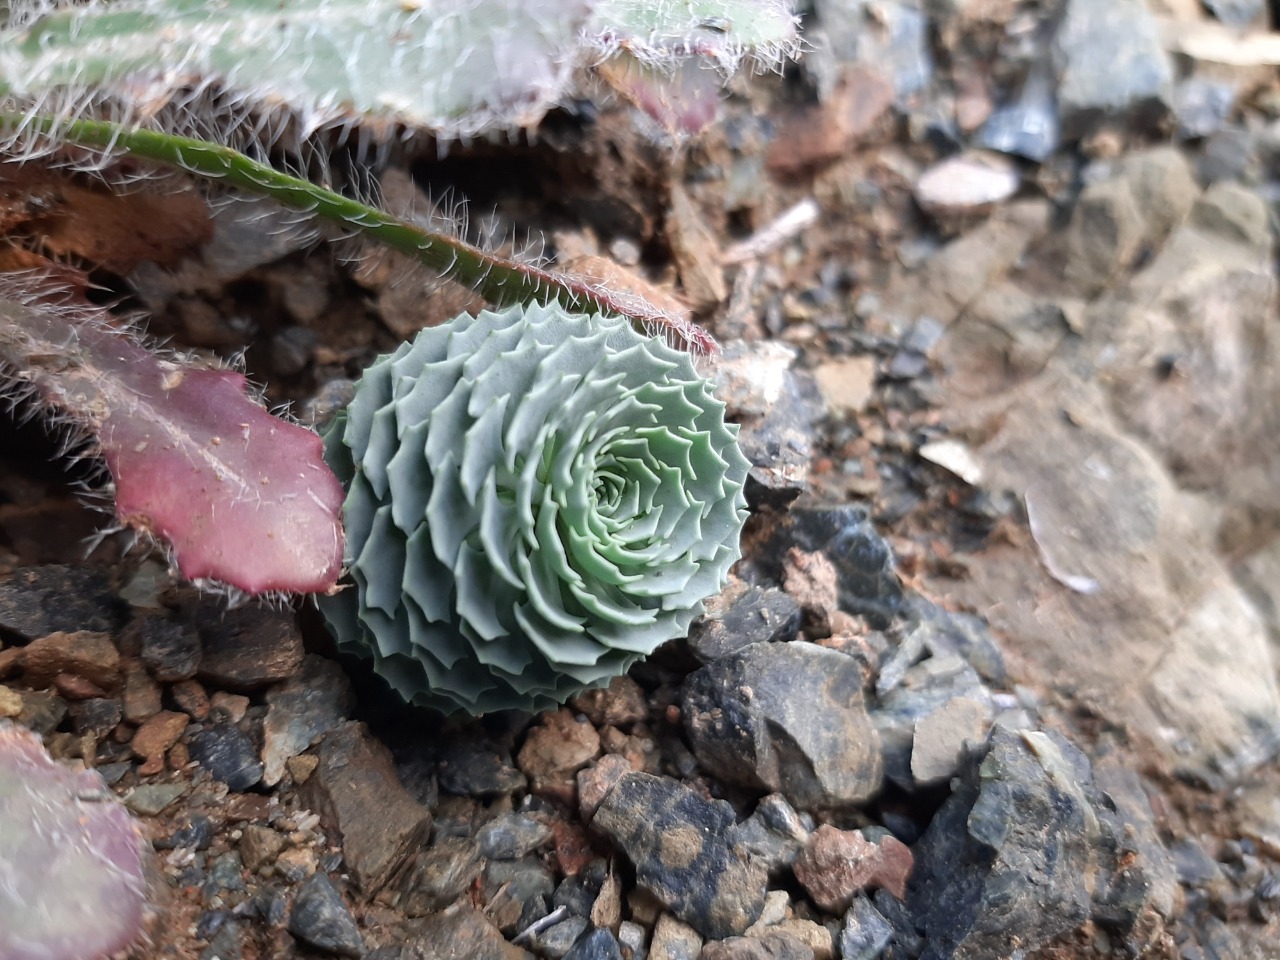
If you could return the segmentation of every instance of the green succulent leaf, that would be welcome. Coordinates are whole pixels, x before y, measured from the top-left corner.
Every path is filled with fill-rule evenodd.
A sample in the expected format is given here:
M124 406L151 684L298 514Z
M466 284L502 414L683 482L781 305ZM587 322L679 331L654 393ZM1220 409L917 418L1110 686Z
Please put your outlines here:
M448 712L549 708L586 687L602 684L669 639L683 636L740 555L739 536L747 514L743 490L748 464L736 445L736 430L687 355L636 332L623 320L571 314L553 305L508 308L428 329L366 370L351 405L326 431L326 457L349 489L344 507L351 588L321 602L323 611L341 645L372 658L375 668L406 701Z

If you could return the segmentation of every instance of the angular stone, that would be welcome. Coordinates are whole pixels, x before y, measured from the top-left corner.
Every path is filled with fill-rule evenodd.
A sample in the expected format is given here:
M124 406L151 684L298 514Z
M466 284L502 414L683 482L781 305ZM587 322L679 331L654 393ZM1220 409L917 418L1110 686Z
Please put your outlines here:
M754 343L730 342L715 358L711 358L708 374L716 385L717 395L727 403L730 418L740 424L739 445L751 464L745 492L749 503L783 506L796 498L806 489L815 425L824 413L816 384L808 373L793 368L797 355L796 349L772 339Z
M58 674L65 673L88 680L104 690L114 689L120 682L120 656L109 635L105 633L80 630L72 632L54 632L34 640L25 648L24 667L24 680L33 687L48 686Z
M695 657L704 664L734 653L753 643L789 641L795 638L801 624L801 612L795 600L780 589L751 586L736 580L724 591L707 602L704 615L693 623L686 643Z
M500 815L482 826L476 833L476 840L484 857L497 860L516 860L532 852L551 838L552 830L545 822L523 814L508 813Z
M464 901L455 904L410 926L404 940L404 952L415 960L533 960L532 954L508 942L494 925L479 910Z
M446 907L460 897L480 875L484 862L476 842L469 838L447 837L435 841L430 847L415 854L403 876L397 883L399 894L397 905L410 917L424 916Z
M247 871L258 872L263 868L272 864L285 847L286 841L276 830L263 826L252 824L245 827L238 845L242 861Z
M670 911L708 937L718 939L743 933L758 917L764 905L767 877L763 864L730 849L724 838L734 819L732 808L725 802L704 800L689 788L667 779L634 772L623 777L598 808L592 825L613 839L636 867L637 883L655 895Z
M1172 98L1173 66L1163 46L1156 22L1143 0L1070 0L1065 5L1053 39L1051 53L1058 76L1057 96L1065 133L1069 138L1086 132L1098 121L1106 117L1155 120L1168 112Z
M682 713L693 750L702 765L725 781L764 791L781 793L801 810L846 810L865 802L881 787L882 763L879 738L862 702L863 671L856 659L831 649L799 641L789 643L752 645L736 655L713 662L688 677L684 689Z
M612 932L605 928L592 926L576 940L562 960L623 960L620 944Z
M113 592L107 574L85 566L52 564L20 568L0 583L0 628L31 640L56 632L71 633L79 631L110 633L119 627L125 617L126 607Z
M909 848L892 836L885 835L876 842L869 841L860 830L841 830L824 823L812 835L808 844L793 864L796 879L804 887L815 904L828 913L840 914L847 910L858 893L873 888L885 888L900 899L906 896L906 884L914 863Z
M947 702L940 708L919 718L916 722L911 751L911 775L917 784L937 783L950 778L959 768L963 760L967 744L980 744L985 738L990 718L990 706L975 699L957 698Z
M853 901L846 914L840 937L841 960L877 960L893 937L893 928L869 900L859 897Z
M907 911L903 917L892 917L878 898L876 902L901 936L923 935L937 957L982 957L1034 951L1039 944L1074 930L1090 918L1112 930L1145 938L1158 936L1163 920L1159 913L1172 907L1171 860L1158 842L1147 816L1121 790L1109 798L1096 787L1088 758L1056 732L1014 731L998 726L990 733L986 755L968 761L958 788L937 812L915 849L917 864L908 885Z
M704 942L697 930L668 913L662 913L656 922L649 950L649 960L697 960Z
M123 718L131 723L140 724L159 713L162 708L162 693L160 687L137 661L129 661L124 668L124 680L122 697Z
M302 883L298 891L289 917L288 930L301 943L326 955L359 958L365 954L365 945L356 923L341 896L325 874L317 872Z
M189 723L189 719L185 714L172 711L163 711L148 719L135 733L131 742L131 747L136 756L145 761L139 772L148 775L157 773L164 769L164 753L178 741Z
M203 652L198 676L213 685L236 691L249 691L286 679L296 671L302 661L304 649L294 613L250 605L227 611L220 605L207 604L199 609L196 616Z
M529 778L532 790L536 792L551 790L571 794L576 785L575 774L601 753L600 737L590 722L579 722L571 711L563 709L542 715L540 724L531 729L517 757L517 764Z
M490 797L513 793L527 787L527 778L512 764L508 748L467 731L442 746L438 756L436 773L441 791L461 796Z
M789 867L809 840L813 819L807 815L803 818L781 794L770 794L760 800L752 814L745 820L730 829L730 843L736 849L755 857L766 865L772 875Z
M809 946L787 933L768 928L758 936L734 937L706 944L698 956L698 960L814 960L814 952Z
M607 687L590 689L572 698L569 703L573 709L585 715L597 727L611 726L618 727L646 720L649 714L648 702L643 689L630 677L623 675L613 679Z
M320 815L327 828L341 835L344 861L361 890L370 897L381 889L406 856L429 836L432 820L430 811L413 800L397 778L389 751L369 735L362 724L348 722L330 731L314 749L319 759L318 767L299 792L303 802Z
M796 507L790 514L789 535L794 545L806 551L825 553L836 569L839 601L845 611L865 616L875 629L886 629L901 606L903 593L901 584L893 568L892 553L887 543L876 531L865 508L853 505L815 506ZM775 555L784 555L785 549Z
M301 670L283 683L268 689L266 696L268 711L264 723L262 757L264 768L262 780L268 786L276 785L284 775L286 762L306 750L319 738L348 717L355 701L348 677L336 663L315 655L308 655L303 658Z
M132 620L127 631L129 638L138 644L138 656L148 667L156 679L164 684L194 678L200 664L201 650L199 634L192 625L156 615L146 615Z
M120 701L114 699L96 698L70 704L68 710L72 720L73 728L80 735L91 733L100 739L118 725L123 718L123 713ZM0 718L6 715L4 706L5 688L0 688ZM20 710L21 700L14 695L18 702L18 709L11 715L16 715Z
M236 726L229 724L215 724L192 736L190 742L190 755L216 779L226 784L232 791L243 792L257 785L262 779L263 765L258 759L258 753L252 740Z

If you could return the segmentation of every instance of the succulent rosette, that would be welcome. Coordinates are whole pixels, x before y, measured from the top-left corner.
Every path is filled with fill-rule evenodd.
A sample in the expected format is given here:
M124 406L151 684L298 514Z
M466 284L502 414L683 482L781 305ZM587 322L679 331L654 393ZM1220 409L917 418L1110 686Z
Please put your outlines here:
M739 535L747 514L743 491L748 466L719 402L687 356L635 331L623 320L571 314L553 305L514 307L428 329L367 369L348 408L326 431L326 457L349 490L344 504L350 588L322 601L322 610L341 645L372 658L376 671L407 701L447 712L548 708L587 687L604 683L669 639L684 636L708 597L718 592L739 552Z

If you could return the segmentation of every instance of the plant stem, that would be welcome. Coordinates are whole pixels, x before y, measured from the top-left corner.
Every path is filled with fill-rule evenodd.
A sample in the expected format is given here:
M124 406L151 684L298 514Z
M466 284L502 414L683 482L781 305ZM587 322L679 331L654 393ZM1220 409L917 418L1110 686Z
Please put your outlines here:
M570 309L624 317L643 329L671 335L692 353L714 352L715 340L693 322L661 310L638 296L607 290L587 280L497 255L454 236L430 230L254 160L229 147L207 141L95 119L60 120L0 113L0 128L26 123L62 142L114 151L177 168L196 176L235 185L247 191L272 198L283 206L352 227L367 237L415 259L444 276L470 286L488 300L500 304L555 301Z

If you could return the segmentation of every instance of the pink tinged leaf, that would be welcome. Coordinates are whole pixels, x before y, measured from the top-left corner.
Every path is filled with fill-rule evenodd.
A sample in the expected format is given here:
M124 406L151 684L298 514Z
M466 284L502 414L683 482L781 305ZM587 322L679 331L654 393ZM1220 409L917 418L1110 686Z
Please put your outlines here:
M93 435L115 481L117 514L123 522L168 541L184 577L219 581L253 594L272 591L319 592L332 588L340 572L343 538L340 517L344 489L322 459L322 442L314 432L274 417L247 396L245 377L229 370L195 369L156 355L113 327L104 311L64 295L55 301L47 279L5 275L0 293L0 359L50 407L58 420Z
M320 592L334 585L341 566L342 537L337 517L345 493L322 459L322 442L316 433L274 417L247 397L245 377L229 370L174 370L144 417L117 408L104 421L99 440L116 485L116 510L123 521L156 534L172 544L181 574L190 579L213 579L252 593L271 591Z
M624 49L597 66L598 74L626 100L649 115L670 135L696 134L711 124L717 116L722 78L711 63L699 57L685 57L672 68L643 62Z
M115 800L99 775L91 770L73 771L53 761L36 735L0 720L0 956L8 960L86 960L114 955L137 940L142 931L146 891L142 836L125 807Z

